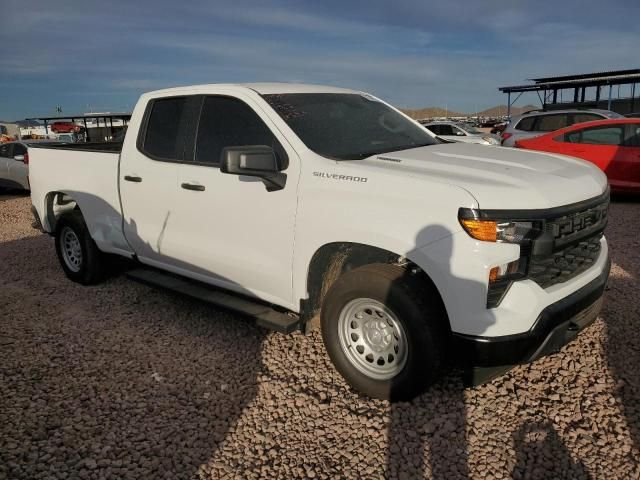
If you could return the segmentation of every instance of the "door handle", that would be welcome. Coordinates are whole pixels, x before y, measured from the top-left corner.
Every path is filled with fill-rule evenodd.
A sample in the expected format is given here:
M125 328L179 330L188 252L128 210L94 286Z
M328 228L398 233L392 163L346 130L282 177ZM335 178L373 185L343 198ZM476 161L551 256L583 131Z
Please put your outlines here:
M203 185L187 183L182 183L181 186L184 189L194 191L203 191L205 190L205 186Z
M124 178L125 181L134 182L134 183L138 183L142 182L142 178L138 176L125 175Z

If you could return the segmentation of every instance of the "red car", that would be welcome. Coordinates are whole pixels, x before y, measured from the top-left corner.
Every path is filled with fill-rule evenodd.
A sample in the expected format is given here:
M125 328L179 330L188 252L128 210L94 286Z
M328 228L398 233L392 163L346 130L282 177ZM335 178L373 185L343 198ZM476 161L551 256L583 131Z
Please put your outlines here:
M79 133L83 128L71 122L55 122L50 125L52 133Z
M577 124L536 137L517 141L515 147L542 151L572 156L594 163L607 175L612 191L620 193L640 193L640 119L625 118L602 120Z

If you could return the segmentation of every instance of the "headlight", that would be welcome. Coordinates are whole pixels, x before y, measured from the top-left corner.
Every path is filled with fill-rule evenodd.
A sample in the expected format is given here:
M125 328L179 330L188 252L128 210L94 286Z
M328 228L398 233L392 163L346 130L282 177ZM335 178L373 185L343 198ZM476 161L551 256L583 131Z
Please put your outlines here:
M527 221L511 221L511 222L470 218L460 218L460 223L468 234L473 238L484 241L522 244L524 242L533 239L540 231L539 226L537 222Z
M521 246L519 259L503 264L491 266L488 272L487 308L494 308L498 306L514 281L524 278L527 271L530 252L529 246L531 242L542 233L542 221L530 220L526 221L497 219L482 219L480 213L475 210L462 208L459 212L459 221L468 235L477 240L490 242L516 244Z

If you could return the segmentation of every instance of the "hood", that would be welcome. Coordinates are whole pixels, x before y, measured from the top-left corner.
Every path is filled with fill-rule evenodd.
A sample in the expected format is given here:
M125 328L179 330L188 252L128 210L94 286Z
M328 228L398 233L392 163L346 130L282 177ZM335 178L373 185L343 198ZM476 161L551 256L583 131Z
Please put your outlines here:
M483 209L531 209L550 208L573 203L594 197L603 193L607 186L607 177L596 166L585 161L566 156L497 146L487 146L459 143L446 143L372 156L363 162L368 165L396 171L400 174L421 177L428 180L457 186L468 191Z

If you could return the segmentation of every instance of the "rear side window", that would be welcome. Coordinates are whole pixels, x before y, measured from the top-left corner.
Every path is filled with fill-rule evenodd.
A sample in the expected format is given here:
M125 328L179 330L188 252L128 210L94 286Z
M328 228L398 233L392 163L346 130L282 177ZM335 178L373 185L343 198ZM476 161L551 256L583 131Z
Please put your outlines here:
M552 115L545 115L538 117L535 127L535 131L548 132L554 131L567 126L568 114L554 114Z
M185 109L187 97L173 97L154 100L150 107L143 145L143 151L150 156L160 159L171 160L182 160L184 147L184 132L187 127L184 117Z
M27 148L24 146L20 144L14 144L13 155L14 156L27 154Z
M9 149L10 145L8 144L0 144L0 157L3 157L8 158L9 156Z
M592 127L568 133L564 135L566 142L575 143L601 145L611 145L622 146L624 143L624 126L603 126L601 127Z
M197 132L195 162L215 165L219 165L223 148L234 146L264 145L272 147L282 160L286 157L279 143L270 130L254 110L241 100L228 97L205 97L203 105Z
M527 117L522 119L515 127L515 129L523 131L533 131L533 127L534 123L536 117L532 116L533 117Z
M586 122L594 121L603 119L603 117L594 114L586 113L578 113L572 115L570 121L570 125Z

